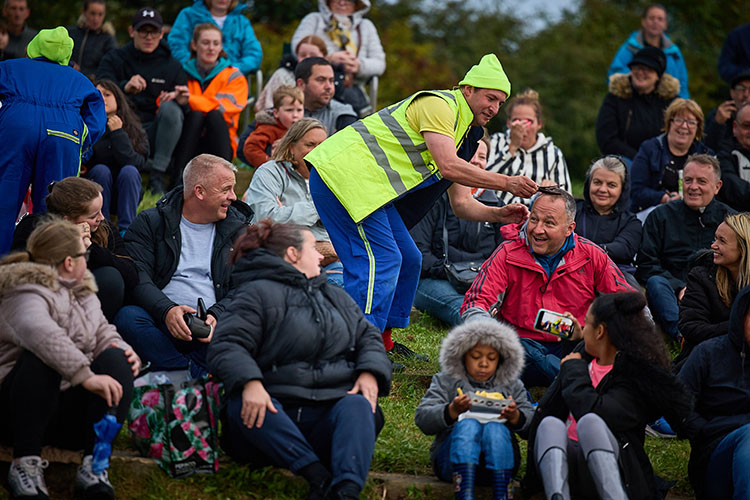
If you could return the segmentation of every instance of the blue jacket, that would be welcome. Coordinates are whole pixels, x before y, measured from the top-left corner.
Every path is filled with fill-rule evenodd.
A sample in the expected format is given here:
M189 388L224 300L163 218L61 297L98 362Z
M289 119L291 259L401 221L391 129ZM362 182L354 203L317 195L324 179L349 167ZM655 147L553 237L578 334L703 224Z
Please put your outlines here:
M666 133L643 142L631 166L632 185L631 198L631 211L635 213L659 204L665 192L661 184L665 168L674 157L669 150L666 141ZM696 139L689 149L688 154L714 154L712 150Z
M662 37L661 47L666 57L667 63L665 72L673 76L679 80L680 84L680 90L678 96L687 99L690 97L688 89L688 72L681 52L677 45L672 42L668 36L664 34ZM636 52L645 47L641 30L637 30L630 34L629 38L622 44L616 53L608 70L608 78L615 73L629 73L628 65L632 60Z
M259 69L262 59L262 48L254 33L250 21L242 14L246 7L246 3L239 3L236 8L230 11L227 15L222 29L223 37L223 49L228 54L230 65L237 68L245 75ZM216 24L203 0L195 0L194 5L182 9L178 15L168 36L169 47L173 57L183 64L190 59L190 51L189 47L195 26L204 23Z

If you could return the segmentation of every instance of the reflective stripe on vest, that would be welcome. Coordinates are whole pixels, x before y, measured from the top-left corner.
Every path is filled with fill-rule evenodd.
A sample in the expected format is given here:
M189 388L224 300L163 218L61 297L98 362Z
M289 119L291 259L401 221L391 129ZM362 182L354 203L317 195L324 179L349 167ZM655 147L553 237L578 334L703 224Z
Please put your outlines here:
M468 130L473 117L471 110L459 90L449 91L422 91L365 118L340 131L322 143L305 157L317 170L322 179L357 223L382 206L414 188L432 176L440 174L421 134L411 129L406 118L406 107L417 97L423 95L433 95L443 98L451 107L455 115L454 138L458 149Z

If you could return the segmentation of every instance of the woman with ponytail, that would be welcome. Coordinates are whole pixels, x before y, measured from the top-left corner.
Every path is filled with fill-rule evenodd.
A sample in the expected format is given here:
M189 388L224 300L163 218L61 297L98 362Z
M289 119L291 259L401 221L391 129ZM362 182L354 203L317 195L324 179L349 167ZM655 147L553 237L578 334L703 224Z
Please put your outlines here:
M310 498L357 498L367 476L377 434L383 423L382 413L377 405L377 397L388 395L391 379L391 364L384 350L379 331L366 320L358 306L343 289L328 283L320 268L323 257L315 248L316 238L306 226L275 223L268 218L249 227L237 240L230 260L235 265L231 281L236 284L233 297L217 327L208 349L209 369L224 383L227 399L224 427L224 449L237 460L287 468L306 479L310 485Z
M616 500L662 499L665 492L659 492L650 461L643 447L646 425L663 415L679 430L683 430L683 420L689 415L691 399L686 390L670 372L667 350L646 308L646 298L642 293L628 292L600 296L590 306L583 329L574 316L568 314L574 325L573 338L584 339L574 351L562 359L560 374L542 398L531 425L528 472L525 481L527 487L543 484L547 499L568 500L572 494L581 498L598 497Z

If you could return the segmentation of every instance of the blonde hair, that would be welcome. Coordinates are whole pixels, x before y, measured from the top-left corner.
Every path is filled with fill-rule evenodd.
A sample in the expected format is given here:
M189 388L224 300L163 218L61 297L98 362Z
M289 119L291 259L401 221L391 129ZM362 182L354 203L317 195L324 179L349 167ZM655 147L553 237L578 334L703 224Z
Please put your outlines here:
M696 130L695 140L698 140L703 137L704 131L704 114L700 106L693 100L689 99L675 98L665 111L664 124L663 131L668 132L671 126L671 121L679 114L685 112L692 114L698 122Z
M507 109L507 115L509 120L512 115L513 109L518 105L526 105L532 107L535 113L536 118L539 123L543 123L542 114L542 106L539 100L539 95L537 91L528 88L512 99Z
M281 139L276 151L272 158L277 161L294 161L291 151L291 147L304 137L310 131L317 128L322 129L327 135L327 129L319 120L308 117L303 117L292 125Z
M750 285L750 256L748 253L748 249L750 242L750 213L746 212L727 216L724 221L727 225L735 234L740 252L740 256L739 269L736 284L733 280L727 268L721 265L717 266L715 281L721 301L728 307L730 307L737 290L740 290L746 286Z
M283 105L284 98L288 97L292 99L292 103L298 101L304 105L304 92L298 87L290 85L281 85L274 91L272 96L273 102L273 108L277 109Z
M61 264L68 257L79 253L82 245L81 232L79 227L72 223L63 219L55 217L38 225L28 238L26 245L27 250L10 254L0 261L0 266L18 262L26 262L30 261L55 267Z

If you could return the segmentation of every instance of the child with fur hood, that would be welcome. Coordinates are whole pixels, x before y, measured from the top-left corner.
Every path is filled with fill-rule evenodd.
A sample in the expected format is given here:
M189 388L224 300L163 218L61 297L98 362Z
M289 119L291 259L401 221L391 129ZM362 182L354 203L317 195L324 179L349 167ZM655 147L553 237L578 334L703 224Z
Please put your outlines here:
M516 332L508 325L492 320L478 320L454 327L443 341L440 354L441 372L433 376L431 384L416 411L415 423L426 435L437 435L429 451L434 471L441 480L455 482L457 499L473 498L475 478L492 485L494 499L507 499L508 483L517 469L520 456L517 443L511 432L525 433L531 420L533 409L524 386L519 378L524 362L524 352ZM476 391L499 392L512 401L499 415L497 422L491 421L483 424L479 420L461 415L470 410L473 403L468 394Z
M270 160L276 143L288 131L289 127L304 116L304 95L302 90L294 86L282 85L273 92L273 107L270 113L266 110L259 112L256 116L256 127L249 135L243 146L243 152L250 165L255 168Z

